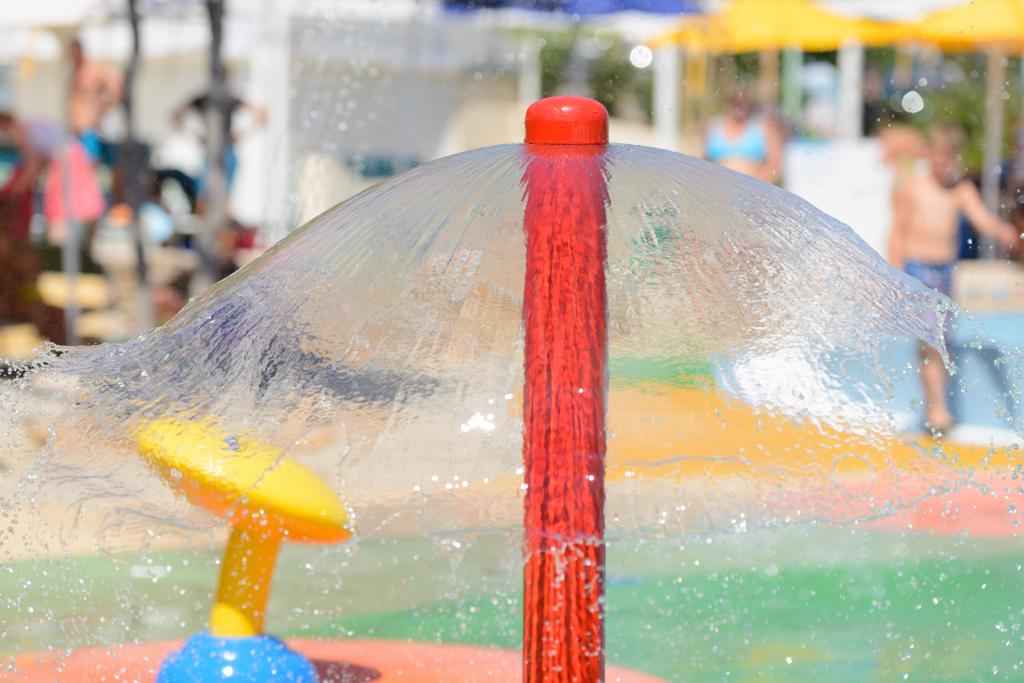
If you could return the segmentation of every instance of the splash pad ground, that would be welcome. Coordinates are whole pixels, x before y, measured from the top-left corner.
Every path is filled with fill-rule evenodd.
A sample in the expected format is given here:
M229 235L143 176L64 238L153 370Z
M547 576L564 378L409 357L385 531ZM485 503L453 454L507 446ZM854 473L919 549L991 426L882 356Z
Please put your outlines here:
M957 681L1003 672L993 678L1012 680L1021 663L1015 649L1024 608L1024 547L1018 539L1018 519L1005 496L970 488L944 495L931 491L907 491L904 509L839 527L795 522L792 528L759 530L738 525L730 532L610 544L608 589L609 663L668 680L719 681L723 671L733 672L737 680L821 681L883 681L909 674L910 680ZM466 533L439 541L398 537L360 543L343 563L323 548L288 547L282 555L278 588L272 593L270 629L314 656L361 666L337 637L408 644L426 657L424 642L471 648L433 650L435 662L450 656L480 660L515 679L522 594L507 568L517 563L516 537ZM0 680L70 680L65 664L74 667L125 662L126 650L107 650L102 644L135 640L152 644L130 651L142 673L183 634L203 629L217 570L217 550L175 548L148 552L22 560L6 564L0 572L0 592L8 612L19 616L5 624L3 657L16 657L21 674L0 673ZM75 644L73 659L45 651L40 663L25 665L52 642ZM991 380L984 368L969 365L960 380L975 387ZM982 405L967 404L978 431L996 424ZM106 539L110 547L134 547L147 541L123 529L124 539ZM898 348L886 363L896 368L912 355L911 348ZM900 401L909 401L915 385L911 375L898 386ZM440 583L413 579L399 568L411 566ZM333 609L317 615L318 599L330 593ZM139 614L128 632L120 615ZM349 667L343 680L370 673ZM79 521L78 533L87 538L93 533ZM1005 630L1006 638L994 639L986 634ZM852 489L848 502L856 505L859 491ZM154 541L180 545L182 537ZM652 379L635 370L633 379ZM613 457L613 471L625 465ZM831 450L826 438L820 452Z
M435 683L440 680L452 683L500 682L520 680L521 672L521 652L459 645L441 645L373 640L322 641L307 639L289 639L287 645L313 662L320 683L369 683L374 682ZM80 650L68 657L54 657L25 664L23 670L26 676L36 679L55 677L69 683L82 683L101 680L141 681L154 678L163 660L182 646L181 640L140 645ZM606 674L608 683L664 683L656 677L622 671L610 666Z
M726 670L739 681L765 680L852 683L900 679L933 681L1016 680L1024 599L1024 546L1016 540L814 527L750 532L673 542L611 547L608 595L609 662L671 681L719 682ZM506 537L460 538L470 548L458 565L449 567L452 552L424 540L402 539L362 544L343 568L314 546L286 548L279 571L286 589L272 593L270 630L290 639L348 638L457 645L515 650L522 594L498 566L516 560ZM26 561L8 565L0 576L0 596L24 594L23 603L40 605L34 616L23 609L4 637L6 647L37 651L41 642L164 641L203 627L216 571L216 550L180 550L131 555ZM415 557L441 582L433 585L411 582L395 593L400 569ZM338 609L318 617L313 607L325 589ZM116 615L125 610L141 614L128 635ZM74 583L80 578L89 586L87 612ZM0 680L68 680L53 677L3 676ZM505 655L493 651L486 659L500 665Z
M610 544L608 589L609 663L668 680L718 681L726 670L739 680L821 681L884 681L910 674L910 680L957 681L985 676L1012 681L1021 664L1016 648L1024 607L1024 547L1018 538L1018 519L1005 496L970 488L946 495L930 491L907 491L904 509L840 527L797 523L791 528L759 530L738 525L732 532ZM425 656L424 642L468 647L432 651L437 662L449 656L476 658L515 678L522 593L507 569L518 561L514 536L462 534L441 541L398 537L359 544L345 562L321 548L289 547L283 552L277 588L271 595L271 629L310 654L360 665L344 644L329 654L338 637L409 644ZM217 570L218 550L176 548L148 552L22 560L6 564L0 572L0 590L7 612L19 616L5 624L3 657L16 657L21 674L0 673L0 680L70 680L67 668L60 677L55 667L75 667L125 661L126 651L108 650L102 644L135 640L152 644L131 651L142 673L183 634L203 629ZM998 424L977 402L965 406L977 432ZM967 366L960 380L975 388L993 380L982 366ZM45 651L40 663L26 665L51 642L73 643L73 660ZM147 541L123 528L124 539L105 539L110 547L134 547ZM908 403L916 385L910 375L897 387L900 400ZM896 348L887 365L898 367L912 356L911 348ZM440 583L413 580L398 568L412 566ZM317 615L315 605L330 592L333 609ZM128 633L119 614L138 613ZM361 669L337 669L351 676L370 675ZM78 533L90 538L89 526L79 521ZM182 537L154 542L181 545Z

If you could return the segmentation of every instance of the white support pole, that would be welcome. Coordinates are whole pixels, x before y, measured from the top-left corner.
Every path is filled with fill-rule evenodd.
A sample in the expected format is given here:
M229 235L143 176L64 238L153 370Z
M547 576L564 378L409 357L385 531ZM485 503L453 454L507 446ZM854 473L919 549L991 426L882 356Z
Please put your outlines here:
M999 212L999 185L1001 173L1002 150L1003 144L1004 107L1003 92L1005 88L1006 72L1005 54L1000 49L991 49L988 54L986 83L985 121L983 151L982 195L987 207L994 212Z
M782 85L781 108L786 120L793 124L800 119L802 108L803 87L802 82L803 58L803 51L798 48L790 48L783 51L782 59Z
M262 30L263 39L252 55L250 65L259 78L251 79L254 87L253 100L266 107L267 121L264 133L262 154L265 170L265 229L268 244L272 244L285 236L292 227L292 160L290 154L290 124L289 120L291 55L290 38L290 0L272 0L265 5Z
M758 55L758 102L765 107L767 111L773 114L777 112L779 103L780 77L779 50L761 50Z
M655 52L653 67L653 114L655 133L655 145L664 149L677 150L679 145L678 119L680 111L680 92L681 80L679 50L674 46L659 47Z
M519 110L524 111L534 102L542 98L541 48L542 44L540 38L533 36L528 36L521 41L519 64L518 91Z
M1024 153L1019 152L1013 156L1013 166L1011 179L1018 184L1024 181ZM1014 127L1014 145L1016 150L1024 150L1024 122L1018 121ZM1017 54L1020 64L1018 74L1020 91L1024 94L1024 54ZM1019 105L1024 112L1024 100Z
M839 86L838 119L836 129L840 138L846 140L858 139L862 133L863 103L864 48L856 43L841 47L838 52Z

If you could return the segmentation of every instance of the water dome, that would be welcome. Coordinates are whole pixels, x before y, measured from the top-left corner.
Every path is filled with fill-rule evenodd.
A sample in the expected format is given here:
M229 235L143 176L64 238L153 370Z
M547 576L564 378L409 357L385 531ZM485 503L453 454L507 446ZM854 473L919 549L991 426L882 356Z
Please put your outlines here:
M9 431L21 434L27 412L49 411L39 451L22 445L2 507L12 523L1 537L12 558L48 554L51 560L10 564L6 602L21 644L6 665L29 676L128 667L134 676L153 676L178 639L204 629L217 558L202 546L221 542L224 530L159 477L141 437L157 423L170 444L211 425L233 455L242 443L259 443L267 474L292 465L322 480L343 503L346 544L283 548L267 611L268 630L320 640L296 641L325 681L342 665L389 680L418 665L447 668L446 680L571 680L619 680L720 679L739 650L787 680L852 680L834 641L807 635L774 647L764 623L781 604L815 603L815 582L795 579L813 558L861 568L833 580L849 589L836 599L868 623L894 601L965 600L958 587L923 598L893 577L863 579L865 555L900 569L948 554L899 535L908 525L969 534L990 529L950 509L995 497L1003 508L1017 496L1009 482L1018 446L901 435L899 383L913 378L892 349L910 338L943 349L950 302L888 266L849 229L784 190L673 152L607 143L604 109L587 100L552 98L530 108L525 143L473 150L418 167L326 211L192 303L168 324L127 343L50 351L4 389ZM90 603L105 594L116 603L98 623L84 603L66 623L32 635L38 606L70 599ZM245 507L262 480L258 475L216 512ZM102 580L74 583L88 563L103 563ZM117 540L134 532L145 540L142 554ZM848 646L856 654L876 647L875 635ZM957 542L949 546L967 554L994 552ZM164 479L188 475L171 466Z

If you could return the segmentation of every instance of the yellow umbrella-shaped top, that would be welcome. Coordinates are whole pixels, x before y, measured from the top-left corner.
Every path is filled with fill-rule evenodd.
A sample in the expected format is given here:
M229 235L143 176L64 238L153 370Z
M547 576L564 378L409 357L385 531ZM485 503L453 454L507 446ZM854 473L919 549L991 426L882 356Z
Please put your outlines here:
M813 0L733 0L721 12L684 18L676 28L649 41L652 47L674 44L688 47L693 50L720 53L740 53L771 49L799 48L805 51L831 51L847 44L874 46L888 44L898 39L900 34L896 26L870 20L839 15L829 11Z
M318 476L301 465L283 456L280 450L243 436L230 434L211 421L194 422L177 419L160 419L146 423L138 432L138 448L141 454L160 471L163 477L196 504L215 514L228 518L233 526L252 529L262 533L275 533L292 541L327 543L342 542L350 536L347 516L340 500Z
M972 0L972 1L934 12L918 21L904 24L902 40L929 43L947 51L974 50L986 47L1024 48L1024 0Z

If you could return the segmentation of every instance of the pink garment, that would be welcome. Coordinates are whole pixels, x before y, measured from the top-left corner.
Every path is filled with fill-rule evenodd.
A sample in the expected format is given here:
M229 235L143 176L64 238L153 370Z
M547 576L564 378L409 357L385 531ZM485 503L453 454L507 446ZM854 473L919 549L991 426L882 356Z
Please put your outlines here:
M68 142L63 151L53 156L48 165L43 200L43 213L50 223L70 219L87 222L98 219L103 213L105 206L104 199L99 187L94 167L91 163L85 150L76 139ZM67 198L70 199L70 213L65 208L65 194L63 183L65 171L70 177L70 191Z

